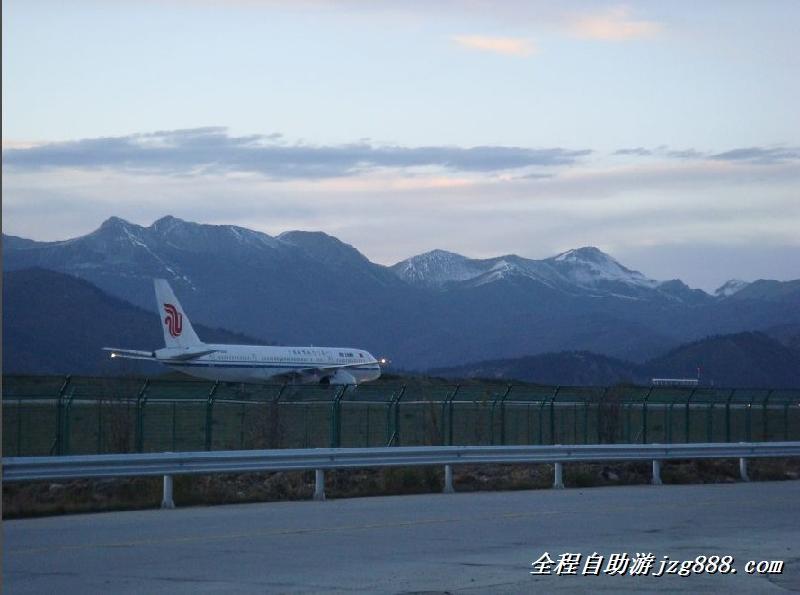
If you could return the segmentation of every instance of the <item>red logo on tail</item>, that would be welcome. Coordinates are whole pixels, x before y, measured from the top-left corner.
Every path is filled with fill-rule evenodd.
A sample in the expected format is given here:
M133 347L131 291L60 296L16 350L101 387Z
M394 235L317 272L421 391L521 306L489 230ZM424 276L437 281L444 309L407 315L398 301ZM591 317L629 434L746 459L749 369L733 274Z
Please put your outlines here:
M172 337L178 337L182 331L182 315L173 304L164 304L164 309L166 313L166 317L164 321L168 328L169 332Z

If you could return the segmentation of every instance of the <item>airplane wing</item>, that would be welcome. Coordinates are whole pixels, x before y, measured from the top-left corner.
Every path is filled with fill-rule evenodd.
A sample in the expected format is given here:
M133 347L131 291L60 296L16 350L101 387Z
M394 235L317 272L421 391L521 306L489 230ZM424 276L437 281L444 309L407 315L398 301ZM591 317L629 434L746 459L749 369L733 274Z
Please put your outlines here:
M304 375L309 374L317 374L327 372L332 370L363 366L366 365L379 364L379 360L373 360L371 361L362 361L345 364L337 364L318 366L314 366L306 368L302 368L292 372L292 374Z
M301 379L310 375L317 375L334 370L376 364L380 364L380 360L373 360L371 361L362 361L345 364L336 364L316 366L311 366L307 368L302 368L274 376L276 379L281 378L287 380Z
M166 363L173 361L185 361L194 359L219 351L214 349L181 353L168 358L160 358L156 357L155 352L147 351L121 349L104 347L103 350L111 352L111 357L116 358L135 359L154 360Z
M308 368L307 370L312 371L318 371L322 372L337 369L341 369L346 368L363 366L377 364L381 363L377 360L373 360L371 361L362 361L345 364L336 364L321 366L317 366ZM306 372L306 369L302 370Z
M111 357L114 358L136 359L145 360L156 360L155 353L150 351L110 348L105 346L102 350L111 352Z

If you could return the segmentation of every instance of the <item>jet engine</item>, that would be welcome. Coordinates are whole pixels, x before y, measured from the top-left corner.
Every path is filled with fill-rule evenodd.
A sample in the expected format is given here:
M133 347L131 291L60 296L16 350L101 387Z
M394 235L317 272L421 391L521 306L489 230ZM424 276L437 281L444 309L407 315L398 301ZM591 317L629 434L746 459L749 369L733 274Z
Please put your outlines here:
M357 384L355 377L350 373L344 370L340 369L335 371L335 373L325 377L322 379L322 383L334 385L353 385Z

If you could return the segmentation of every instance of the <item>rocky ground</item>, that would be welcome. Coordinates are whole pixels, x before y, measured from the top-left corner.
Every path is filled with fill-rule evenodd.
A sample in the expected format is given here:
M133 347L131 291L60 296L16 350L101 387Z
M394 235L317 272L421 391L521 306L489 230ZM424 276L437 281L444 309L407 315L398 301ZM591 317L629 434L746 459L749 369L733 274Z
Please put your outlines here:
M34 482L3 485L3 518L158 507L161 500L161 477L153 478L82 480L63 482ZM284 500L310 499L314 490L314 473L310 471L175 477L174 499L177 506ZM328 498L339 498L436 492L443 487L443 468L438 467L421 467L331 471L326 473L326 494ZM545 489L553 485L552 465L464 465L454 467L454 483L457 491ZM570 464L564 466L564 480L567 487L581 487L640 484L650 482L650 463ZM733 482L739 480L738 461L686 461L663 463L662 480L666 483L700 483ZM764 459L750 461L748 469L751 480L797 480L800 476L800 459Z

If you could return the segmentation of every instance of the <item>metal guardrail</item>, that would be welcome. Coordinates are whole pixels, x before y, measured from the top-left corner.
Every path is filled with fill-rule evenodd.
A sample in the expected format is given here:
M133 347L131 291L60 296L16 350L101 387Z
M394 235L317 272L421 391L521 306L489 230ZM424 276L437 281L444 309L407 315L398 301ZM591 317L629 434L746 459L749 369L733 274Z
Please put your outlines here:
M452 464L469 464L553 463L555 467L554 487L563 488L563 462L653 461L653 484L660 484L660 461L680 459L712 459L739 458L741 479L748 480L746 462L748 458L800 456L800 442L764 442L760 443L704 443L673 445L647 444L550 445L546 446L410 447L262 450L41 457L11 457L3 459L3 482L164 475L164 496L161 507L172 508L172 476L187 474L238 473L316 469L315 499L324 500L324 469L433 465L445 465L445 492L453 492Z

